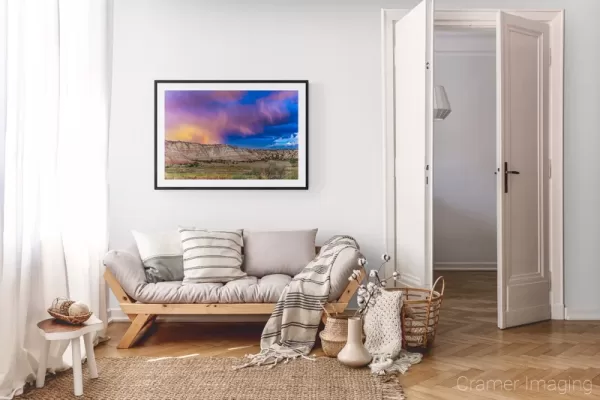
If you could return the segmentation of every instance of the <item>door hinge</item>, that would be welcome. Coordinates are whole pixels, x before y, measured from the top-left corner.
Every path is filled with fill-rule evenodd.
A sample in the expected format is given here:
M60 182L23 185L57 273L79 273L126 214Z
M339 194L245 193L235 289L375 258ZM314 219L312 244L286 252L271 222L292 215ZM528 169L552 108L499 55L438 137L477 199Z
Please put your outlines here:
M425 182L427 186L429 183L429 179L428 181L429 175L428 177L429 173L429 165L426 165L426 178Z
M426 62L426 64L425 65L427 70L431 69L430 68L430 62Z

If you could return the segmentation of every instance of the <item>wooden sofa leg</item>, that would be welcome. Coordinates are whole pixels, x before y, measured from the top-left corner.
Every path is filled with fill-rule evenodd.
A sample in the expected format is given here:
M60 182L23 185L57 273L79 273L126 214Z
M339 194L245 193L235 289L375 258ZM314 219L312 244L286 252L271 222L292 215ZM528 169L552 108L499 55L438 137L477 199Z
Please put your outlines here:
M118 349L127 349L131 347L135 344L137 338L141 337L151 326L156 318L156 314L138 314L135 318L117 346Z

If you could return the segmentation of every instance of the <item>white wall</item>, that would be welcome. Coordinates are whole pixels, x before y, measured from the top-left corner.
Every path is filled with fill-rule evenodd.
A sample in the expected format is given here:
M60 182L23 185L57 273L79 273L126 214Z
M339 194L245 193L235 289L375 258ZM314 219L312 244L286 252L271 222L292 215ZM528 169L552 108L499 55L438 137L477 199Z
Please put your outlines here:
M384 247L383 226L382 120L380 78L380 8L411 8L418 0L219 0L121 0L115 2L113 94L110 154L110 238L112 247L120 247L129 241L129 229L157 229L188 223L266 228L316 226L321 227L320 240L337 232L355 234L368 256L374 259ZM157 192L152 189L153 79L311 79L310 110L310 190L306 192ZM565 293L567 308L600 316L600 293L596 289L596 282L600 281L600 253L597 249L600 236L600 158L596 156L600 145L599 127L600 77L596 71L600 61L600 0L437 0L437 9L482 8L565 9L565 178Z
M335 234L349 234L357 239L367 257L377 261L384 250L383 207L383 167L380 62L380 8L393 6L394 1L348 6L340 13L333 4L301 4L297 2L279 2L278 6L255 2L245 5L240 2L184 0L168 1L130 0L115 2L113 94L110 152L110 247L119 248L131 243L130 230L176 229L178 224L229 228L270 229L319 228L318 241L322 242ZM308 79L310 83L309 126L309 159L310 179L308 191L154 191L153 186L153 83L154 79Z
M444 86L451 102L452 112L445 120L434 122L434 180L433 191L434 265L435 269L482 268L496 269L496 177L494 173L496 152L496 104L495 39L494 32L469 29L461 32L436 31L436 53L434 62L435 84Z

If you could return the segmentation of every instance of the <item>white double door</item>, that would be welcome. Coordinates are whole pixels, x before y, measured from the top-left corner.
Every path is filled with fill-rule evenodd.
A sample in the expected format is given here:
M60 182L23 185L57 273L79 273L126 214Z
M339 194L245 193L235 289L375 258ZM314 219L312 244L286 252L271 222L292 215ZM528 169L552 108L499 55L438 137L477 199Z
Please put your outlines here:
M548 92L549 84L549 30L547 25L498 11L497 24L497 194L498 264L498 327L504 328L550 319L550 281L548 252L549 138ZM395 24L394 74L395 80L395 191L396 268L404 284L426 287L432 285L433 267L432 207L433 167L433 121L434 19L433 0L424 0Z

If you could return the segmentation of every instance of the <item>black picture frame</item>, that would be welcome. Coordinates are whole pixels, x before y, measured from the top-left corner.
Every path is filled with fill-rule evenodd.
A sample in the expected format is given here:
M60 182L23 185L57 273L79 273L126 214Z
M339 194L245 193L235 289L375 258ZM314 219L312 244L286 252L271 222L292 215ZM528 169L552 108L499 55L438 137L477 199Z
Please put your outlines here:
M309 80L154 80L154 189L157 190L308 190L309 186ZM159 168L164 171L165 165L164 161L160 167L159 164L159 150L165 151L163 145L159 149L159 86L173 84L177 85L184 84L206 84L213 85L217 84L264 85L300 85L304 93L303 100L304 142L303 160L304 178L299 186L214 186L165 186L159 184ZM197 180L201 183L209 180ZM162 141L165 142L163 131ZM297 158L300 160L300 150ZM245 180L238 180L242 184ZM300 164L298 164L299 172L300 174ZM300 123L300 113L298 117ZM296 135L300 135L299 131Z

